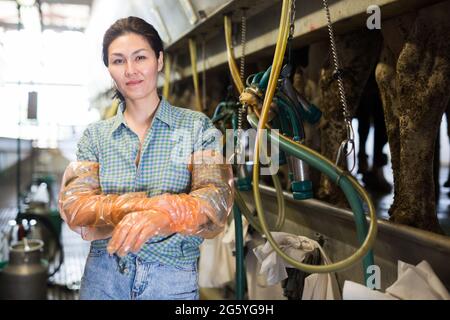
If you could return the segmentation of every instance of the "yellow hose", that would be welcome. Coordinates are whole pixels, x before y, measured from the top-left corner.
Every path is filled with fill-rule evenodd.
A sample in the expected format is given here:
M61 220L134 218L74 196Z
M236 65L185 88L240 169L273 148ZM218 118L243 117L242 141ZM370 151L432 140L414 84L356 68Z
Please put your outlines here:
M277 219L275 224L274 231L280 231L284 225L285 221L285 202L282 188L281 183L277 175L276 174L271 176L273 181L276 192L277 202L278 206L278 210ZM257 219L256 220L252 213L249 209L239 190L235 189L235 200L241 212L246 218L256 231L261 234L265 234L264 233Z
M197 57L196 42L193 38L189 38L189 45L191 64L193 81L195 94L196 101L195 106L196 110L202 112L202 107L200 91L199 84L197 69Z
M334 163L319 153L314 150L309 148L306 146L280 134L275 131L273 131L280 140L284 140L294 144L297 148L302 149L334 167L340 176L346 177L359 194L364 202L368 205L369 214L371 221L368 233L364 242L360 248L353 255L354 258L353 263L356 263L360 259L370 250L376 238L377 230L377 221L375 208L368 194L359 184L356 179L345 171L334 165ZM283 258L296 267L309 273L316 272L320 273L323 272L334 272L334 270L329 271L325 268L321 271L316 271L312 269L308 269L309 265L298 263L290 257L280 254ZM352 262L348 262L351 257L341 262L348 261L346 265L339 266L339 262L325 267L337 265L340 268L336 271L346 268L352 264ZM255 107L253 111L259 119L261 115ZM271 126L265 123L265 128L271 130ZM302 267L306 265L306 268ZM275 249L278 253L277 249Z
M104 119L108 119L116 115L117 113L118 107L120 103L120 100L118 99L114 99L111 104L106 110L104 114Z
M238 68L236 64L232 47L232 38L231 17L225 14L224 19L224 25L226 45L228 61L229 66L233 81L239 93L242 93L244 89L244 85L240 76ZM281 230L284 224L285 220L285 201L281 184L277 175L273 175L272 178L276 192L277 201L278 205L278 210L277 221L274 230L277 231ZM242 212L249 222L257 231L261 233L261 228L251 214L247 207L244 208L245 202L242 198L237 202L241 204L240 208Z
M164 73L165 77L163 89L163 96L167 101L169 97L170 87L171 67L171 60L170 56L166 54L164 61L165 65L164 66Z
M277 201L278 207L278 212L277 219L275 227L275 231L280 231L284 225L285 221L285 204L282 186L278 176L277 174L272 174L274 175L271 175L274 185L276 192Z
M254 155L253 184L253 189L256 208L261 226L268 240L276 252L289 263L295 267L306 272L313 273L323 273L334 272L345 269L356 263L365 256L372 246L375 240L377 229L375 209L369 197L365 191L357 182L354 178L340 170L355 188L368 205L371 219L368 234L362 246L351 256L338 262L329 265L315 266L301 263L284 253L273 238L268 228L263 214L263 210L259 186L259 154L260 142L263 131L267 124L270 107L272 101L284 56L288 35L288 21L292 0L283 0L279 32L271 72L260 118L258 124L258 129ZM323 160L331 164L335 167L328 159L306 147L279 134L279 138L292 142L299 148L310 151Z
M234 55L232 47L232 35L231 20L230 16L224 15L224 24L225 36L227 52L228 62L233 81L239 93L243 92L244 86L240 76L239 70L236 64L234 59Z

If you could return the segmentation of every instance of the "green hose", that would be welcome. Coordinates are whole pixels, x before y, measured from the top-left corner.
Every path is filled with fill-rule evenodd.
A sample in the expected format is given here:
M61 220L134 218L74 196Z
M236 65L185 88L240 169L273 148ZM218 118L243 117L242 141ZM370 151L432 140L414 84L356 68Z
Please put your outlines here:
M280 231L284 225L285 221L285 203L282 186L280 180L276 174L271 176L273 181L277 199L278 209L277 219L275 224L274 231ZM251 226L258 232L262 235L264 235L263 231L259 223L252 213L248 207L239 190L235 189L235 203L239 208L241 212L245 217Z
M255 218L252 213L247 206L240 192L236 188L235 191L235 205L238 206L241 212L245 217L251 226L258 232L262 235L263 234L264 234L260 226L258 221Z
M283 189L280 181L276 173L271 176L276 193L278 207L277 218L276 224L273 231L280 231L284 225L285 219L285 200L283 194ZM236 202L240 210L244 215L253 228L263 235L262 230L257 221L253 216L239 192L238 188L236 188L236 198L239 198L240 201ZM236 113L233 113L232 120L232 125L235 133L237 129L237 117Z
M274 100L280 109L281 107L288 114L292 129L292 135L295 137L300 137L302 140L304 137L304 133L299 124L301 123L301 119L298 118L292 106L288 105L284 100L280 99L274 99ZM286 131L282 133L286 134Z
M245 286L245 276L244 253L244 245L242 237L242 220L240 208L249 222L256 230L262 234L262 230L259 225L253 217L245 202L240 194L237 188L235 190L236 198L236 202L233 209L235 224L236 252L236 300L242 300L244 296ZM284 224L285 220L285 201L281 184L277 175L275 173L272 178L276 191L277 196L278 210L277 220L275 228L276 231L280 230ZM233 129L237 130L237 118L235 112L232 118Z
M244 253L244 247L243 232L242 219L241 214L237 205L233 205L233 210L235 226L235 233L236 267L236 290L235 292L237 300L244 300L245 284L245 276Z
M300 144L293 144L282 136L279 136L279 146L283 151L305 161L310 165L325 174L338 184L345 194L353 211L357 230L358 241L363 245L356 252L353 257L357 258L353 260L348 259L335 264L339 264L337 268L329 268L329 266L319 266L323 269L317 269L316 265L314 269L303 271L312 272L328 272L342 270L352 265L356 259L360 259L364 256L363 264L364 268L364 275L366 282L368 277L366 270L367 267L374 264L373 251L367 249L374 241L376 233L376 223L372 224L375 231L369 232L369 236L366 240L367 229L367 225L359 193L368 200L362 189L353 177L336 167L329 161L322 157L312 150ZM253 127L257 127L258 123L258 119L255 114L250 114L247 119ZM274 139L276 135L269 130L269 139ZM309 269L303 267L308 265L304 265L299 269ZM264 229L263 222L260 226ZM363 250L368 250L364 255ZM373 206L370 202L369 206Z

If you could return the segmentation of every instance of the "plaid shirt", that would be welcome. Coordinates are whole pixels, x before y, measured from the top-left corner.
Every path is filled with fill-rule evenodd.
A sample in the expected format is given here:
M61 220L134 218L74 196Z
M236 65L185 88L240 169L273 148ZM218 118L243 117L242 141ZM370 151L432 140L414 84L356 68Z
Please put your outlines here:
M187 109L171 106L166 100L162 98L151 127L146 134L142 147L140 161L137 167L135 162L140 146L139 138L127 125L123 114L124 104L120 105L116 116L90 124L84 132L78 144L77 161L89 161L98 162L100 166L99 173L102 191L106 194L121 194L129 192L147 192L149 197L166 193L190 193L191 175L184 160L194 151L209 149L220 150L218 139L205 135L206 130L214 127L207 115ZM187 236L176 233L168 236L155 236L148 240L137 254L129 253L120 263L125 264L136 256L144 261L180 266L192 263L199 257L199 246L204 239L198 236ZM92 241L92 247L106 247L109 239Z

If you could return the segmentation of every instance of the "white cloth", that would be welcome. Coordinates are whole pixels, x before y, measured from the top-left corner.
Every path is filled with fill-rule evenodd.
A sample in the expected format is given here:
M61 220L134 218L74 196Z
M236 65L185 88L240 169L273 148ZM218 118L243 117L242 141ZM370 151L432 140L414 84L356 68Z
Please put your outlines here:
M235 224L233 219L229 225L226 225L224 231L214 238L212 239L205 239L200 248L199 271L199 286L205 288L219 288L230 282L235 280L236 262L232 252L235 251ZM248 222L243 216L242 219L244 243L248 240Z
M363 286L350 281L344 282L343 294L344 300L364 300L368 299L372 300L391 299L414 300L450 300L450 296L448 291L436 275L427 261L424 260L415 266L398 260L398 278L391 286L387 288L385 293L378 291L372 290Z
M399 261L398 262L398 278L396 282L386 289L386 292L400 299L411 300L415 299L426 300L450 300L450 296L448 291L436 275L428 262L424 260L415 266Z
M305 278L304 287L302 296L302 300L340 300L341 296L335 273L315 273L310 275ZM326 265L331 263L328 257L318 243L316 242L320 252L323 260Z
M285 268L294 268L289 264L280 256L276 252L268 241L264 244L254 249L254 254L261 263L260 273L264 273L267 274L267 281L268 285L273 285L280 282L288 277ZM271 232L272 236L284 253L290 256L297 261L302 262L307 254L311 252L316 248L320 247L317 242L304 237L281 232Z
M246 257L246 270L248 294L249 300L287 300L283 293L283 289L281 283L277 283L274 285L268 285L266 276L258 272L261 268L261 264L256 257L253 249L265 242L259 233L253 233L251 236L251 240L247 244L248 249Z
M208 288L218 288L222 287L227 283L234 280L235 268L235 260L232 254L232 250L229 245L224 245L222 241L229 226L225 226L224 231L212 239L205 239L200 246L199 273L199 287Z
M307 254L318 248L326 265L329 264L329 260L322 248L317 242L306 237L294 235L288 233L278 232L271 232L272 236L283 251L297 261L302 262ZM288 277L286 268L294 268L277 254L273 249L270 243L266 243L254 249L255 255L261 263L260 273L265 273L267 276L267 281L268 285L273 285L280 282ZM335 274L311 274L305 280L305 284L302 299L340 299L340 295Z
M346 280L344 283L343 292L343 300L396 300L398 299L388 294L386 294L376 290L373 290L365 286L355 282Z
M334 273L324 273L318 274L317 272L306 277L302 296L302 300L340 300L341 297L336 277Z
M225 232L224 236L222 240L223 243L228 245L233 249L231 250L235 250L235 223L234 219L233 219ZM248 232L249 223L248 222L244 216L242 216L242 230L244 242L244 244L248 242L250 239Z

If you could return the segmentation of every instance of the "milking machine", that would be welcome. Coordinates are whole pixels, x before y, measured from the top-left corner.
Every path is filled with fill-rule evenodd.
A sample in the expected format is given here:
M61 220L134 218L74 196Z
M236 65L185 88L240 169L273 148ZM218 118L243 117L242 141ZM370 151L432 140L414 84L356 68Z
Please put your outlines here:
M231 46L231 20L230 16L225 16L225 35L227 46L228 62L233 81L237 89L241 94L240 99L241 106L239 110L248 114L247 119L251 126L258 129L253 156L253 181L252 186L259 223L254 225L257 230L261 230L276 252L291 265L305 272L312 273L322 273L335 272L348 268L362 259L364 269L363 273L367 281L367 267L374 264L372 248L376 236L377 228L377 221L374 207L367 193L352 176L349 172L338 167L338 161L334 163L303 144L305 137L303 126L303 120L313 124L319 120L321 115L320 110L311 104L294 89L289 79L292 72L292 68L289 63L282 67L288 39L292 40L293 32L293 23L295 15L295 1L289 0L284 0L283 4L278 38L273 63L269 69L251 76L247 79L245 88L238 71ZM344 191L354 215L360 248L351 256L341 261L326 265L311 265L299 262L284 253L271 235L265 217L259 189L260 161L260 155L261 143L265 128L269 139L279 141L280 148L286 156L292 181L292 190L294 198L299 200L312 198L312 186L308 176L308 166L315 168L329 177ZM243 200L236 191L236 202L244 214L249 213ZM370 225L368 228L362 204L363 200L367 205L370 218ZM350 140L342 142L344 147L354 141ZM250 224L255 223L249 218Z
M266 238L277 253L292 266L306 273L327 273L343 270L362 260L364 269L363 273L367 281L367 267L374 264L372 248L377 232L377 221L374 207L367 193L351 175L348 171L339 167L342 159L350 153L345 154L347 146L353 146L353 137L351 127L346 141L341 144L337 160L333 162L304 145L305 137L304 123L317 124L321 117L320 109L312 104L293 87L291 80L293 70L291 60L291 50L294 30L295 8L295 0L283 0L278 37L272 65L267 69L244 78L245 55L246 17L244 9L241 23L241 66L237 68L232 47L231 24L231 15L224 15L225 38L229 67L233 82L240 96L238 101L230 96L218 105L211 119L224 134L226 129L233 129L234 152L231 159L226 159L232 163L249 153L253 153L253 160L243 163L239 162L234 165L236 180L234 215L236 236L236 299L243 299L245 288L244 242L242 236L242 214L246 217L252 227ZM269 230L278 231L282 229L285 219L285 209L283 189L276 174L271 175L276 192L278 207L278 216L274 226L269 227L265 217L259 189L261 155L267 156L268 151L262 142L263 138L280 142L278 153L271 150L271 161L279 160L279 164L288 166L293 198L297 200L305 200L313 198L313 188L309 175L309 167L316 169L326 175L342 189L347 198L354 215L358 240L361 245L354 254L344 260L329 264L323 265L301 263L284 253L273 238ZM197 110L201 110L201 101L196 68L196 47L194 39L190 39L189 44ZM253 147L243 139L244 125L257 129L256 140ZM336 73L339 81L339 68L332 33L331 21L326 1L323 2L327 12L328 24L336 68ZM256 216L248 207L243 198L241 192L252 190L255 201ZM170 66L166 67L165 97L169 89ZM370 222L368 227L363 207L363 202L367 205ZM287 45L287 59L284 63ZM244 122L246 113L248 122ZM346 104L343 108L346 115ZM341 100L346 100L344 95Z

